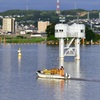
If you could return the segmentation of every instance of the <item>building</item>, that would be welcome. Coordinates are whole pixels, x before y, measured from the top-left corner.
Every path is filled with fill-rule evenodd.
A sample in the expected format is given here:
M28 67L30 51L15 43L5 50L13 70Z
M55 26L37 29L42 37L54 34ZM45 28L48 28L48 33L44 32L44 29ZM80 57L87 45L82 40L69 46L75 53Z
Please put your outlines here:
M6 17L4 18L3 19L3 28L2 26L3 30L3 33L15 33L15 18L12 18Z
M38 21L38 33L45 33L46 31L47 26L51 24L50 23L49 21Z

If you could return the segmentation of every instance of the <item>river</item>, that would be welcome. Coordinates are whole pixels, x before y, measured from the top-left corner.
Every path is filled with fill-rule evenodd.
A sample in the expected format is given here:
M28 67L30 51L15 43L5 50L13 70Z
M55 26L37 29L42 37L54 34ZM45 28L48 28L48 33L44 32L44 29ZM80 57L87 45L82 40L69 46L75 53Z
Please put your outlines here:
M36 77L36 72L37 70L41 70L45 68L50 69L48 68L58 67L59 65L59 58L58 53L59 53L58 49L59 49L58 45L35 44L10 44L2 45L1 43L0 48L0 100L99 100L100 98L100 45L85 45L81 46L81 60L79 61L75 61L73 57L65 57L64 64L65 71L69 73L71 77L72 78L68 80L40 79ZM18 57L18 48L21 48L22 53L22 57Z

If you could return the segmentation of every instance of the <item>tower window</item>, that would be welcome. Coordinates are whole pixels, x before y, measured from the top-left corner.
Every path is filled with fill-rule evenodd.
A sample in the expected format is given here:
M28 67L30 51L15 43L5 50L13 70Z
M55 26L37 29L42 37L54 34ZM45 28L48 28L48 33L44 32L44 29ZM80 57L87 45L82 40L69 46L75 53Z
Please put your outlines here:
M81 30L81 33L85 32L83 31L85 30Z
M59 32L63 32L63 30L59 30Z

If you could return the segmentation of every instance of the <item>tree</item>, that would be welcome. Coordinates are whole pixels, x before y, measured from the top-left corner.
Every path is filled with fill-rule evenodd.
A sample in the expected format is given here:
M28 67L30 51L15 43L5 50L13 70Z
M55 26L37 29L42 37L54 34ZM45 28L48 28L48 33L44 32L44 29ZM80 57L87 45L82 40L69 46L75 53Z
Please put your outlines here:
M55 31L54 27L55 29L55 23L50 24L49 27L48 25L46 30L47 36L47 40L56 40L55 36L54 35Z
M86 28L86 32L85 30L86 36L86 40L88 41L95 40L95 34L92 30L87 27Z

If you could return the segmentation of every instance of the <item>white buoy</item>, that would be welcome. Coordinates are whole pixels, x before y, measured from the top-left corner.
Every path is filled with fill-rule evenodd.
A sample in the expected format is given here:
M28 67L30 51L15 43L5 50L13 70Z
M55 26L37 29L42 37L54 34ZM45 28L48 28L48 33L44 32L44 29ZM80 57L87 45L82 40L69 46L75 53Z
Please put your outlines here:
M18 56L22 56L20 47L18 50Z

